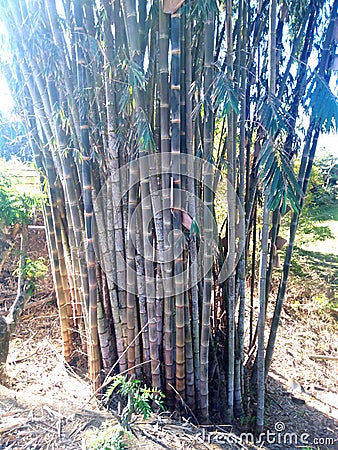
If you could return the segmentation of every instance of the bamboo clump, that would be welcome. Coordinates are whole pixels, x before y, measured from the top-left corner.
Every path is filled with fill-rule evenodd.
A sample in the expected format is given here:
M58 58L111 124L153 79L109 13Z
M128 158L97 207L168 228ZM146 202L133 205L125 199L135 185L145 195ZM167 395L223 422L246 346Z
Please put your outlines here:
M9 1L1 0L1 11L6 28L18 31L7 36L14 58L8 66L9 83L28 133L35 161L48 197L44 212L50 256L59 311L65 361L74 362L79 351L86 354L89 377L96 392L110 373L128 371L165 392L169 408L192 411L205 423L213 416L230 422L252 408L247 398L258 393L258 430L263 427L265 379L269 368L285 291L296 228L307 186L320 127L313 112L309 122L298 176L292 169L297 116L307 88L304 75L323 3L311 1L305 8L303 18L294 21L295 33L290 59L285 63L276 49L283 44L286 16L281 15L275 0L249 6L246 1L197 1L123 0L94 2L42 0ZM288 203L294 211L275 312L270 331L265 322L266 310L271 300L271 277L278 231ZM338 7L334 1L329 24L321 30L325 44L318 63L318 74L328 87L330 76L328 50L334 41L333 27ZM254 315L256 283L259 287L259 316ZM225 211L219 224L215 220L219 203ZM271 335L266 349L264 340L268 331ZM292 96L289 92L288 83L296 87Z

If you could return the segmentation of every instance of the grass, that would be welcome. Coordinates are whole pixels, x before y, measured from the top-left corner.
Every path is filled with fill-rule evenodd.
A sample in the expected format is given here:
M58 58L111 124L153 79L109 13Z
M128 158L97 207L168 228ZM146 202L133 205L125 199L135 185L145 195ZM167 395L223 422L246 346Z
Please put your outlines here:
M314 225L319 228L327 231L326 235L323 240L313 240L306 242L302 245L303 248L310 251L319 252L323 254L332 254L338 257L338 219L336 220L329 220L317 222L316 221Z
M338 309L338 206L335 204L328 204L316 208L311 215L311 210L306 211L306 215L302 219L296 241L291 268L292 283L295 288L308 285L308 289L314 304L317 306L318 310L324 310L336 316ZM302 303L302 299L298 298L294 301Z

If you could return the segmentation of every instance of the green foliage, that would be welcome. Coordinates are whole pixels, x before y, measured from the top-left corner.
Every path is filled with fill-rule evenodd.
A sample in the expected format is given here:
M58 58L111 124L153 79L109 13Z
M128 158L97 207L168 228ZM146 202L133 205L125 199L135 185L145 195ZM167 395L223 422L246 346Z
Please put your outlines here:
M141 386L141 381L136 379L129 379L125 376L118 375L112 379L112 382L108 388L106 394L107 403L116 392L127 399L127 405L121 414L118 418L121 424L127 428L129 428L130 421L133 414L141 414L144 420L152 416L152 404L154 404L162 410L164 410L163 399L165 395L155 388L149 388L145 385Z
M338 310L338 301L337 297L333 298L328 297L325 293L321 293L323 294L319 294L314 297L314 301L315 301L321 311L329 311L329 312Z
M313 221L308 218L306 218L300 222L298 230L299 230L300 239L303 243L317 241L324 241L327 239L334 239L335 237L330 227L326 225L316 225Z
M18 190L13 178L2 175L0 178L0 215L1 219L5 224L7 226L11 226L17 223L23 223L27 222L31 216L36 205L36 199L25 192L20 193Z
M291 119L290 115L285 111L285 107L279 99L271 93L269 93L264 97L262 98L259 104L260 118L260 123L264 130L268 135L269 137L274 138L277 131L288 131L293 128L290 123Z
M120 106L120 115L130 115L135 108L135 94L141 91L145 91L147 81L142 68L134 61L125 58L124 53L123 55L119 54L114 62L116 65L116 69L112 67L111 69L113 73L119 74L120 78L125 79L125 82L122 88L120 100L119 102ZM126 79L126 74L128 74L128 78Z
M125 442L125 438L131 439L131 435L124 428L119 425L112 426L110 423L104 423L100 428L95 438L89 447L89 450L123 450L129 448Z
M12 161L12 166L16 165L14 174L13 169L9 171L9 165L4 159L0 159L0 221L7 226L12 226L17 223L21 224L28 223L34 212L41 204L42 197L40 193L33 189L29 189L25 183L25 179L19 175L23 175L25 166L18 160Z
M44 278L48 271L48 267L44 258L39 256L36 260L32 260L28 257L25 257L24 261L23 268L17 267L13 273L14 276L22 275L23 278L28 287L29 292L32 294L36 287L38 280Z
M328 226L319 225L314 223L319 222L331 220L338 220L338 209L337 205L338 197L338 186L335 179L336 169L338 173L338 159L331 155L324 155L314 162L304 206L299 223L299 231L300 235L312 235L312 240L323 240L334 237Z
M156 148L152 130L150 124L146 115L142 109L137 113L135 122L136 136L139 147L139 151L147 153L149 151L155 152Z
M333 207L337 204L338 196L338 158L332 155L326 154L317 159L314 163L310 181L309 192L306 204L313 209L317 207L332 204Z
M326 132L328 132L333 129L337 130L338 124L338 99L332 92L330 88L323 78L317 74L314 75L308 91L309 106L312 111L312 114L315 120L316 125L323 127Z
M327 187L334 187L338 188L338 157L331 154L326 154L317 161L320 167L325 185ZM334 194L337 199L338 196L338 190L334 190Z
M232 108L236 114L239 114L239 104L238 95L231 81L224 72L220 66L215 66L218 70L213 84L211 87L211 95L207 96L206 101L208 105L213 112L218 110L221 117L225 117Z
M24 262L24 266L21 272L25 279L33 283L36 283L37 279L44 278L48 270L48 266L46 265L46 261L43 257L39 257L35 260L31 260L30 258L26 257ZM15 273L16 277L19 273L19 269L16 269Z
M14 122L6 118L0 111L0 158L4 158L8 160L14 156L19 158L22 160L32 160L32 153L29 144L26 131L23 126L20 122Z
M295 40L296 37L304 17L308 17L308 13L309 3L307 0L291 0L287 3L288 19L289 19L290 37Z
M119 375L112 378L111 384L109 386L106 393L106 402L109 403L115 393L124 399L127 404L121 414L115 414L120 424L113 426L108 422L101 426L95 438L90 445L89 450L123 450L128 448L124 438L131 439L131 435L128 431L130 428L130 422L133 414L141 414L144 420L152 416L152 403L161 409L164 410L163 401L164 395L156 389L141 385L141 381L136 379L129 379L125 376Z
M258 166L259 172L262 178L262 182L265 193L268 193L268 207L272 212L281 206L282 214L285 214L288 200L294 211L299 212L300 208L299 199L303 197L304 195L295 175L293 168L287 156L283 152L283 150L278 148L270 139L267 139L264 144L261 151Z

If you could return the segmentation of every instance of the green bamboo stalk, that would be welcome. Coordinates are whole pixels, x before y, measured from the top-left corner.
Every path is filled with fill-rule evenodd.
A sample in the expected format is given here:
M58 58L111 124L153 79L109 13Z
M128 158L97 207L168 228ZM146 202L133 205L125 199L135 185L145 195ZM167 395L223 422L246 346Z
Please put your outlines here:
M156 289L153 266L153 251L152 247L153 243L152 229L149 225L149 220L152 216L152 208L150 196L149 183L146 181L149 174L146 173L144 164L140 164L140 171L141 187L142 209L141 213L142 221L142 232L144 249L144 257L145 261L144 265L145 269L145 289L149 326L149 338L151 363L152 381L153 387L161 388L162 385L161 380L160 366L159 347L157 332L156 315Z
M151 247L148 243L153 242L152 232L148 225L149 219L152 213L152 205L149 197L150 191L149 184L147 180L148 174L142 172L145 166L141 164L139 176L134 173L130 178L131 193L136 180L141 179L140 188L142 207L142 222L144 246L146 289L147 306L149 321L149 336L152 373L152 382L153 386L160 388L161 382L159 356L159 344L157 340L156 322L155 281L153 275L153 257ZM135 3L131 0L123 0L122 5L126 27L129 51L130 58L140 65L141 61L141 52L139 35L136 31L138 28L136 9ZM145 99L143 93L139 89L135 89L135 96L136 110L138 114L145 111ZM149 149L140 148L140 156L146 155ZM130 223L131 217L130 215L127 221Z
M59 188L57 188L56 177L54 166L52 161L48 154L45 153L44 158L47 162L43 163L41 158L37 144L39 139L36 133L37 127L32 122L32 115L29 119L30 128L35 131L35 135L31 141L31 145L33 149L36 160L40 169L45 171L49 180L50 186L50 200L51 208L47 208L46 213L46 224L48 232L48 247L54 269L53 274L60 314L61 330L64 345L63 350L65 360L70 360L71 354L73 349L70 330L70 320L71 314L68 295L69 290L67 281L65 279L65 271L61 270L64 252L64 249L60 235L59 216L60 210L60 206L63 202L59 194L54 195L54 191L60 192ZM37 107L36 116L41 119L40 112L43 108L40 100L37 96L31 77L28 75L26 67L22 60L22 68L26 78L29 92L32 96L33 104ZM43 128L48 134L50 131L48 123L42 119ZM52 213L56 214L53 219Z
M266 279L268 252L269 213L269 210L267 206L267 198L265 195L265 202L263 206L262 232L261 245L260 267L259 274L259 289L258 293L259 301L259 312L257 326L257 335L258 339L257 346L257 355L256 359L257 365L257 410L256 427L258 432L262 432L264 428L264 409L265 387L265 379L264 348L265 321L266 311L265 313L266 305L265 297L266 291Z
M109 177L101 190L100 195L96 196L96 200L94 204L95 220L97 228L97 234L98 244L101 251L100 257L106 274L108 287L108 294L112 315L116 344L117 355L119 360L119 369L122 371L127 369L126 360L124 350L125 349L122 328L122 314L120 310L116 286L114 282L116 272L114 255L115 255L114 235L113 212L112 177ZM103 211L106 211L106 217L104 217Z
M292 156L292 151L291 151L294 138L296 124L295 115L298 115L300 104L306 89L307 81L307 76L306 74L308 61L310 56L314 40L317 14L318 14L317 9L312 7L310 10L304 42L301 54L298 69L297 83L293 90L293 101L290 108L289 115L289 132L284 145L285 152L291 156Z
M56 51L62 53L62 57L60 54L59 60L61 64L60 66L62 73L62 77L65 83L66 91L68 96L71 97L73 96L75 86L71 76L70 69L70 62L72 55L69 54L69 51L65 41L65 36L61 29L60 24L58 20L58 15L55 0L48 0L46 3L47 13L51 32L53 36ZM72 122L73 124L79 124L78 108L70 108L69 112L73 119ZM78 129L74 125L74 129Z
M148 318L147 305L145 291L145 277L144 260L141 255L144 255L143 244L143 238L140 231L140 227L138 227L136 236L136 240L137 254L135 260L137 276L138 299L139 305L139 311L140 327L142 331L142 361L151 361L150 353L149 332L147 325L149 321ZM146 376L148 380L151 380L151 364L145 364L143 369ZM142 223L142 219L139 214L138 223Z
M104 372L105 378L112 366L118 358L114 330L112 313L110 303L109 292L107 280L105 274L100 267L98 267L99 281L100 298L102 303L103 323L103 333L99 335L100 345L102 348L102 360ZM98 313L98 322L100 316ZM98 307L98 311L99 313L99 305ZM101 328L98 326L99 330Z
M66 140L62 128L57 119L56 120L57 126L54 125L54 115L51 108L51 104L55 105L57 101L57 97L55 93L55 87L50 80L45 84L36 63L31 61L34 78L41 99L36 99L37 95L35 88L32 84L28 74L29 70L25 65L23 60L22 65L25 74L27 72L27 81L30 88L31 95L38 101L38 104L42 103L42 109L37 109L37 113L40 120L49 143L53 143L53 129L60 145L62 149L67 147ZM68 228L71 234L73 229L77 249L81 247L82 237L81 227L82 225L81 218L76 200L79 197L74 188L74 173L71 167L70 161L68 161L69 157L65 158L67 162L65 165L56 152L52 152L54 164L58 173L62 180L65 180L66 186L66 206L71 205L69 210L72 220ZM83 262L80 260L80 266L77 256L75 258L75 249L74 245L72 254L74 267L80 267L80 271L73 279L81 281L81 285L76 286L80 293L81 287L84 294L84 302L86 303L87 292L88 290L87 286L86 271ZM16 17L17 23L20 23L20 18ZM45 111L45 115L40 112L43 110Z
M135 248L136 236L136 229L130 225L127 240L127 340L128 344L127 359L129 369L135 367L135 344L136 328L135 317L136 301L135 297L136 287L136 271L135 260L136 252ZM135 212L137 204L138 187L135 183L129 190L128 210L129 224ZM130 179L138 179L138 171L135 164L131 164L130 173Z

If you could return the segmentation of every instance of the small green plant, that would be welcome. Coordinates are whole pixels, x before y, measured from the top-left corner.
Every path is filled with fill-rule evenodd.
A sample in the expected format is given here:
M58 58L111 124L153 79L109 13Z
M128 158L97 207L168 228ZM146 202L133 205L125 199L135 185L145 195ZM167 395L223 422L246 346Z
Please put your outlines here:
M90 444L88 448L90 450L124 450L128 448L126 443L126 439L131 440L132 437L130 433L125 430L124 428L119 425L113 425L109 422L105 422L99 429L94 439Z
M300 309L301 308L301 304L300 301L296 300L295 301L290 304L292 305L290 305L292 310L296 311Z
M337 308L337 302L335 298L333 299L329 298L325 293L323 293L314 297L314 299L318 306L320 311L335 311Z
M33 260L27 257L26 257L24 261L23 267L20 271L20 267L17 267L13 273L14 276L18 276L21 274L27 285L27 289L30 294L33 293L37 285L38 280L42 279L46 276L48 269L45 259L42 257L38 257L37 259Z
M100 428L89 446L89 450L122 450L127 449L126 439L131 440L132 436L130 431L132 416L140 414L145 419L149 418L153 414L152 405L155 405L164 411L163 399L165 395L155 388L149 388L145 385L141 386L141 381L134 378L128 379L126 376L118 375L113 377L105 395L105 401L108 405L114 395L116 395L120 398L118 412L111 411L120 424L114 426L109 422L104 423ZM126 405L122 410L121 404L123 400Z
M125 376L119 375L112 379L112 383L108 388L106 394L106 401L108 404L114 393L119 395L126 399L127 404L119 414L115 414L121 426L126 429L130 430L130 422L134 414L141 414L144 420L152 416L152 404L164 411L163 398L164 400L164 394L155 388L149 388L145 385L141 386L141 381L133 378L129 379Z

